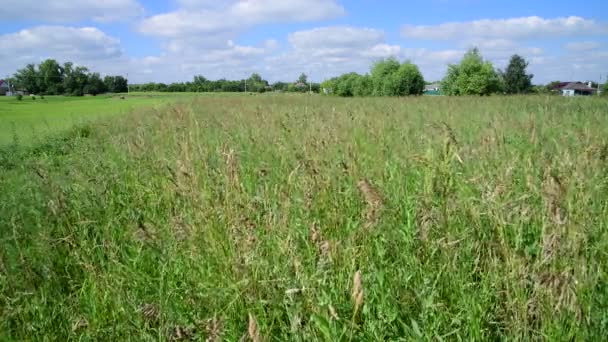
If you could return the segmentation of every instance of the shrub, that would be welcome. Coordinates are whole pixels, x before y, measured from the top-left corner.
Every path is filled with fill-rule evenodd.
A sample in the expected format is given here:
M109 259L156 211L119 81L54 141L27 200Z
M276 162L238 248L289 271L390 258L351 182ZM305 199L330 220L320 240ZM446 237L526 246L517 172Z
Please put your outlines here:
M18 96L17 94L17 100L20 101L23 99L23 95L19 94Z
M31 96L32 100L36 100L36 96Z

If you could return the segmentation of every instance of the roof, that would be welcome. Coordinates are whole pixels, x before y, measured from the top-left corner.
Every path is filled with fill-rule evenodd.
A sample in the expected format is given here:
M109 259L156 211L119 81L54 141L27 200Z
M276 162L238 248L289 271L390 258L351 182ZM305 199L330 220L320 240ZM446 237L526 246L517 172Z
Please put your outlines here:
M440 83L433 83L431 84L425 85L425 90L434 90L436 88L440 88Z
M585 83L579 82L559 82L561 83L555 85L553 89L560 90L576 90L589 91L593 91L596 89L588 87Z

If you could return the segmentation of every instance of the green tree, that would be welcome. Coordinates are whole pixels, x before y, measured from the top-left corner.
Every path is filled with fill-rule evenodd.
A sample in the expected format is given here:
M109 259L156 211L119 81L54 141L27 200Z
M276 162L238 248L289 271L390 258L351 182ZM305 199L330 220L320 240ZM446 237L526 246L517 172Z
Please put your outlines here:
M93 73L88 76L88 81L84 88L84 93L86 94L97 95L106 92L106 88L104 83L99 74L100 73Z
M525 73L528 63L524 58L516 54L511 57L511 59L503 75L504 83L504 91L509 94L518 94L529 93L532 89L532 81L533 75Z
M398 61L393 58L378 61L372 66L371 73L373 88L372 94L376 96L391 96L398 95L399 88L398 83L393 76L399 69L400 65Z
M128 80L121 76L105 76L104 79L104 83L106 88L108 92L115 93L122 93L128 91ZM167 86L161 83L157 85L155 91L167 91Z
M395 78L394 84L395 83L397 87L397 93L393 95L405 96L406 95L421 95L423 92L425 84L424 78L416 65L408 61L400 65L399 69L395 73L392 78Z
M38 71L40 88L40 92L47 94L56 95L63 94L64 90L62 85L64 73L63 69L56 60L52 59L47 59L41 63L38 67Z
M35 64L27 64L26 67L17 71L14 76L14 82L17 87L25 90L32 94L39 93L41 88L39 81L39 76L38 71Z
M362 75L364 76L358 76L355 81L353 87L354 87L353 91L353 95L356 96L372 96L373 92L373 82L371 76L367 75Z
M500 87L500 83L498 75L489 61L484 61L477 48L467 51L459 65L449 65L447 74L442 83L442 92L448 95L488 95L498 91Z
M299 77L296 83L300 83L307 84L308 82L308 76L304 73L302 73Z

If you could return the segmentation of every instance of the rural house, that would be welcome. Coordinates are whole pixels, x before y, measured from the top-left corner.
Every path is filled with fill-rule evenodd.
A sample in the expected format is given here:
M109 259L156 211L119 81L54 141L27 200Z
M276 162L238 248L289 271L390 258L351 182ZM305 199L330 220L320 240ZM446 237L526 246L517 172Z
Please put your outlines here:
M5 80L0 80L0 96L6 96L9 91L9 87L8 82L4 81Z
M437 83L434 83L426 85L425 86L423 93L427 95L436 95L440 94L440 83L436 82Z
M553 90L558 91L564 96L584 96L593 95L595 92L597 90L591 87L591 81L587 84L580 82L560 82L554 86Z

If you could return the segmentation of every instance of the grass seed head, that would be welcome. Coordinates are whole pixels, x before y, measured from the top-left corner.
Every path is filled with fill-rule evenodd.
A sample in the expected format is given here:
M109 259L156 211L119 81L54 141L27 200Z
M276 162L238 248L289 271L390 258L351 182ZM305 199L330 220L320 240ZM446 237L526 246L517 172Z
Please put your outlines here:
M257 322L254 316L250 313L249 315L248 330L248 336L251 341L256 342L260 342L261 340L258 328Z

